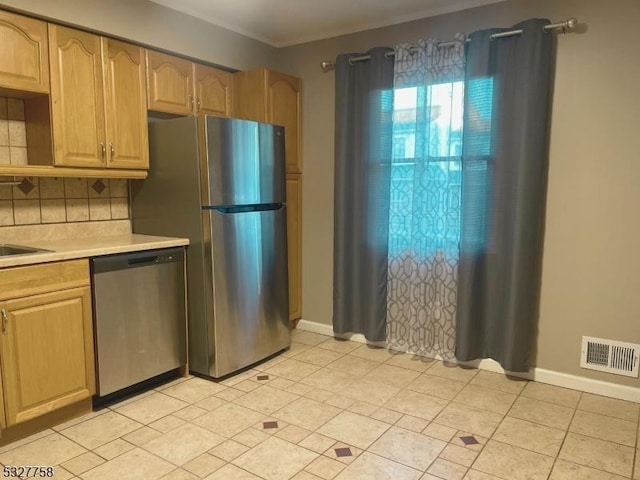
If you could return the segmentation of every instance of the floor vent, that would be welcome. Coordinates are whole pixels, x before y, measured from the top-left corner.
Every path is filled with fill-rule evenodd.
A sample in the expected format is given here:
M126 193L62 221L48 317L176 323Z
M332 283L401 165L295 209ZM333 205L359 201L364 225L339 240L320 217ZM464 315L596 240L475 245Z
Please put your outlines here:
M592 337L586 337L582 336L581 362L580 366L584 368L637 378L639 375L639 370L640 345L614 341Z

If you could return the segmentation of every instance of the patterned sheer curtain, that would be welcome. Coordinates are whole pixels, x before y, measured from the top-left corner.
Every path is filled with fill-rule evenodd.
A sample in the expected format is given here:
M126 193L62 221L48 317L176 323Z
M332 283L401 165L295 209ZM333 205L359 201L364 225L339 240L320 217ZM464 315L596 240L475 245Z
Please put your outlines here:
M390 192L387 309L387 344L390 348L430 356L453 357L455 352L456 312L461 209L461 174L462 132L465 61L465 37L459 33L454 42L441 47L436 39L422 40L415 46L403 44L396 47L395 63L393 129L393 149Z

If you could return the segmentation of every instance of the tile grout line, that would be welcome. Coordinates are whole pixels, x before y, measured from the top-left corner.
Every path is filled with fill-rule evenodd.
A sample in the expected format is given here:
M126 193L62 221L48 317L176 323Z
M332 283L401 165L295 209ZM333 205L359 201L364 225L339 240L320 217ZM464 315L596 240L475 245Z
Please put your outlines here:
M516 397L507 411L503 416L501 421L499 423L494 429L490 436L488 436L486 441L478 453L478 454L472 463L469 467L469 470L471 470L479 459L486 446L493 437L499 428L507 417L509 413L515 404L522 391ZM493 473L490 475L494 475ZM483 470L477 470L482 471ZM493 440L496 441L498 440ZM482 472L485 473L487 472Z
M574 409L570 420L565 431L563 438L557 453L554 458L552 464L551 469L548 474L547 479L552 475L556 465L558 459L559 459L566 440L570 431L571 425L573 421L578 410L578 406L582 398L582 391L579 396L578 401Z
M8 187L10 188L11 196L11 204L12 212L13 224L15 227L16 223L15 212L14 200L13 187Z
M636 467L640 465L639 448L640 450L640 418L638 418L636 429L636 439L633 458L632 460L631 479L635 479L640 473L640 471L636 471Z
M455 403L455 400L467 386L471 384L470 382L479 374L477 372L465 382L459 382L466 384L456 394L452 396L438 413L434 417L426 427L422 431L426 430L427 427L433 423L439 425L436 421L436 419L441 412L451 405ZM485 447L488 442L489 438L487 438L487 442L479 449L475 458L469 466L465 466L466 470L465 476L472 468L480 456ZM425 371L425 373L434 368L439 363L445 366L445 360L434 359L433 364L428 367ZM460 430L456 428L456 432L452 438L447 442L446 441L447 445L451 444L452 439L459 434ZM433 463L429 466L433 465L439 456L432 462ZM473 435L475 433L469 432ZM449 428L453 428L448 426L447 426ZM438 377L440 376L436 375Z

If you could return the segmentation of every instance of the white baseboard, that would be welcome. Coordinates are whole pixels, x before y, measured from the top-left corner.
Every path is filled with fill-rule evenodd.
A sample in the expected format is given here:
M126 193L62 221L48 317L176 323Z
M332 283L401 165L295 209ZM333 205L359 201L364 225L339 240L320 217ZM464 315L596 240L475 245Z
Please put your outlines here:
M463 365L502 374L508 373L510 375L552 385L634 402L640 403L640 388L622 385L535 367L528 372L507 372L495 361L488 358L471 362L453 362ZM386 342L368 342L362 334L335 334L331 325L301 319L297 325L297 329L350 340L382 347L386 347Z
M309 321L304 319L300 319L297 324L296 328L302 330L325 335L330 336L339 336L334 333L332 325L324 324L316 322ZM363 338L364 340L364 336L360 335L356 335ZM353 340L357 341L361 342L358 340Z
M334 332L331 325L308 321L303 319L300 319L297 325L298 329L329 336L336 337L361 343L364 343L381 347L386 347L386 342L370 342L361 334L339 334Z

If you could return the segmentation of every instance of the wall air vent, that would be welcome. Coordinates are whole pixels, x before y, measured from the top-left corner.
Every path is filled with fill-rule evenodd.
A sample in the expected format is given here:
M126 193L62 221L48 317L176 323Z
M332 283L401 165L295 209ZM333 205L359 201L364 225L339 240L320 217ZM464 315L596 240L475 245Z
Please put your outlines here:
M582 336L581 362L580 366L584 368L637 378L639 376L640 354L640 345L615 341L592 337Z

